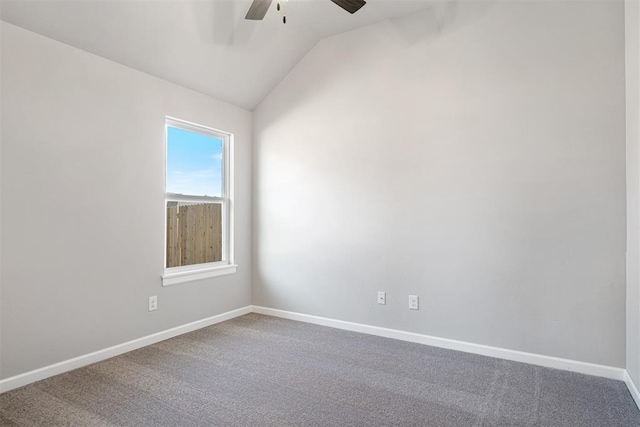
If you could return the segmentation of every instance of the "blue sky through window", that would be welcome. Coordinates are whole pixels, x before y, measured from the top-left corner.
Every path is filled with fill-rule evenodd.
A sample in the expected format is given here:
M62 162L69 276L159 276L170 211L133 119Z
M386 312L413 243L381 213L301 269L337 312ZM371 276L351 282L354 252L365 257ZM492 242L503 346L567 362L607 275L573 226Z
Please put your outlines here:
M173 127L168 127L167 134L167 164L166 191L170 193L204 196L213 196L220 197L222 193L222 139Z

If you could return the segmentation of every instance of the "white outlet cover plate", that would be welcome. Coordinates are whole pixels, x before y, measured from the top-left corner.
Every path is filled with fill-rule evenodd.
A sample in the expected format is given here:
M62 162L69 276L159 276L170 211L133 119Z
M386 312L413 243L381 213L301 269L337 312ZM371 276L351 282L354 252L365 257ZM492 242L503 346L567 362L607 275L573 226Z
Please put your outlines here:
M378 294L378 304L385 305L386 303L386 293L383 291L379 291Z
M410 295L409 298L409 309L414 310L418 310L419 305L418 300L418 296L414 295Z

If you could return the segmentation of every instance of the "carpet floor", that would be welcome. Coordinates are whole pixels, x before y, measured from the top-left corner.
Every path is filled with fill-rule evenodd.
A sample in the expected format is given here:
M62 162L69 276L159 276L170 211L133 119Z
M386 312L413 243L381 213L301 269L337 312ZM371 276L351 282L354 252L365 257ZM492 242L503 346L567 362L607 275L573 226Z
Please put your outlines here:
M17 389L0 395L0 425L35 426L73 425L88 426L470 426L640 426L640 414L623 382L540 367L254 314L249 314Z

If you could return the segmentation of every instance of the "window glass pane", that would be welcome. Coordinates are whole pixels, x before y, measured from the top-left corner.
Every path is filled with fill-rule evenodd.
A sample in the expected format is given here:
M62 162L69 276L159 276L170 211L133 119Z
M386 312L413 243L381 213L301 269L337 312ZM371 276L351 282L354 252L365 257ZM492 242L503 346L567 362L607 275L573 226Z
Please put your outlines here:
M204 263L222 261L222 203L205 203L189 204L167 201L167 245L166 252L167 256L166 263L166 268Z
M166 192L189 195L222 197L222 172L223 162L222 155L223 139L215 137L168 126L167 133L167 161Z

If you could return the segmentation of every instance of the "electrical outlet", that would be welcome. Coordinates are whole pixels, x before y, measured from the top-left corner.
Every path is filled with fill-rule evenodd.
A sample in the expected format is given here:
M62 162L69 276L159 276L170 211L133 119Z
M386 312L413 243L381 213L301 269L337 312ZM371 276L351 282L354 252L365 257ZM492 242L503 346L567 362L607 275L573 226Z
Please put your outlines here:
M157 310L158 307L157 296L151 296L150 298L149 296L148 306L148 310L151 311Z
M386 292L382 291L379 291L378 294L378 298L377 300L378 304L382 305L386 305Z
M418 310L418 296L416 295L409 295L409 309L412 310Z

